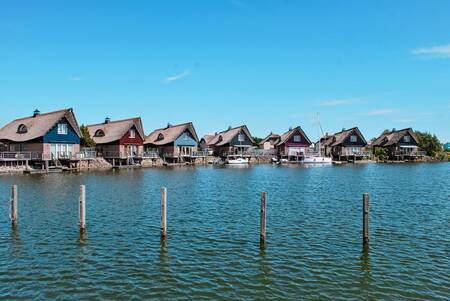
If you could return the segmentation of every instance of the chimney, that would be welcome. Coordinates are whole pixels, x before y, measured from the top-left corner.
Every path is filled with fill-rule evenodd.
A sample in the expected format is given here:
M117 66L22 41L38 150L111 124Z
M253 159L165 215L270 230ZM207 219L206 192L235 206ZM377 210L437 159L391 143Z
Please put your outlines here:
M392 132L395 132L396 130L396 128L394 128L393 127Z
M289 127L289 131L293 130L292 129L292 127Z
M344 128L342 128L342 132L343 132L347 129Z
M108 117L106 117L104 123L106 124L110 123L110 118Z
M35 109L33 113L33 117L39 116L40 115L40 111L37 109Z
M233 128L230 126L229 125L227 130L231 130Z
M168 123L167 126L167 128L170 128L172 126L171 123Z

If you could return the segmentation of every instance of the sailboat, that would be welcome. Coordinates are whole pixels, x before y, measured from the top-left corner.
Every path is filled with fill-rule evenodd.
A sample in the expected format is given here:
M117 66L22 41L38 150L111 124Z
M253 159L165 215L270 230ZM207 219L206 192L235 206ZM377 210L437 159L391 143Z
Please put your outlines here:
M317 114L318 137L318 153L305 156L303 163L308 164L331 164L332 162L332 158L330 157L322 156L321 151L321 141L320 143L321 137L321 126L320 124L319 115Z

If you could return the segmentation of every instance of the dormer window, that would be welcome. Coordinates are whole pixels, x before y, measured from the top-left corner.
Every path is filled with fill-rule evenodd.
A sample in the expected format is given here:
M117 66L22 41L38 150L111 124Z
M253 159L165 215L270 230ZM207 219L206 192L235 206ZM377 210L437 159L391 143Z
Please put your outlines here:
M403 137L403 141L406 143L410 143L411 141L411 136L407 135Z
M104 137L105 135L104 131L100 129L99 129L95 132L94 137Z
M68 127L66 123L59 123L57 126L57 133L60 135L67 135L68 131Z
M161 133L159 133L157 139L157 141L163 140L164 139L164 135Z
M129 138L135 138L135 130L134 129L130 129L129 134Z
M294 135L294 142L301 142L301 136L299 135Z
M17 130L17 133L22 134L27 133L27 129L26 125L22 124L20 124Z
M350 142L355 143L357 142L357 136L355 135L351 135L350 138Z
M218 142L220 142L224 139L223 138L221 134L218 138Z

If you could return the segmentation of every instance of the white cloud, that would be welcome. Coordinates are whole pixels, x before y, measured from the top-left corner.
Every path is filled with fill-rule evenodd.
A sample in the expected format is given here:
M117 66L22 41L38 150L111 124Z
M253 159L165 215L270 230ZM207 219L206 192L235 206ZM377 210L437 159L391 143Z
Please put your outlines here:
M420 48L414 49L410 52L414 55L426 58L450 58L450 44L446 45L435 46L426 48Z
M374 116L387 115L392 113L396 111L397 110L391 109L377 109L362 113L361 115L368 116Z
M81 79L81 77L77 75L75 75L71 77L70 80L75 81L80 81Z
M169 83L182 79L191 75L192 73L190 69L187 69L182 72L178 74L171 76L167 77L164 81L165 83Z
M349 99L336 99L334 100L327 100L321 101L319 105L322 106L335 106L351 104L353 101Z

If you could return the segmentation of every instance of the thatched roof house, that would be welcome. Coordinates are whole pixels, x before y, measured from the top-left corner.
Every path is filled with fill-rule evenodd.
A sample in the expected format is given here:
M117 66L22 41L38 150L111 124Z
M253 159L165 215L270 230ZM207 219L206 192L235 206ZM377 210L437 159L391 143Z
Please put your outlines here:
M230 154L241 154L245 152L248 148L252 147L255 142L251 134L246 125L242 125L237 127L232 128L230 127L226 130L215 134L212 138L208 137L208 146L213 149L215 154L221 156L226 156Z
M96 144L97 152L107 159L119 159L138 158L142 156L143 149L144 133L141 118L137 117L114 121L112 121L107 117L103 123L88 125L87 126L90 135Z
M0 131L0 141L4 144L3 148L9 151L24 152L34 153L33 158L45 160L61 159L70 157L79 151L81 133L76 119L73 110L70 108L41 114L39 110L35 110L32 116L16 119L4 126Z
M393 129L392 131L385 133L379 136L371 145L372 148L382 148L386 149L388 157L393 160L402 159L400 160L409 159L414 159L420 155L419 150L419 141L412 128L404 128L406 129L397 130Z
M47 113L41 113L37 110L35 110L32 116L16 119L12 121L0 129L0 140L14 142L26 142L41 138L47 134L58 122L65 119L79 138L81 134L79 127L72 109L70 108Z
M168 160L179 163L189 161L193 158L197 150L199 140L196 131L192 122L188 122L183 124L173 125L169 124L163 128L157 129L150 133L145 139L144 144L146 148L157 149L161 156Z
M363 158L366 155L363 149L367 144L367 142L357 126L349 129L345 129L332 135L327 134L320 139L320 144L322 149L322 153L332 157L337 160L349 160L350 158L354 160Z

